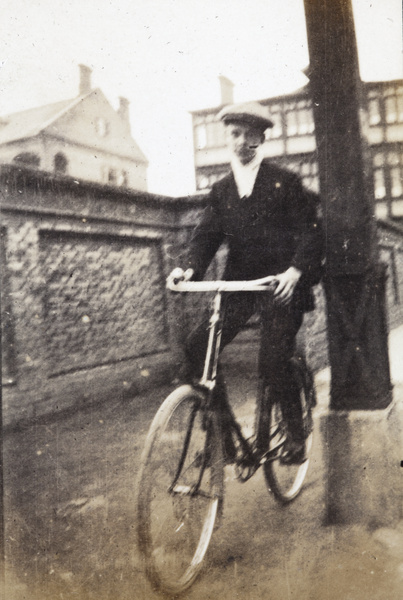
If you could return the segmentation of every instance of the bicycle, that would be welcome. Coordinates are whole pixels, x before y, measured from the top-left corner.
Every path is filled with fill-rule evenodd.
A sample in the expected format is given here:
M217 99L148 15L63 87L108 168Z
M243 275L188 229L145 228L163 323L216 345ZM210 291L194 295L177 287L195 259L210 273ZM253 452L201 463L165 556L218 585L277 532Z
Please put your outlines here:
M211 309L209 336L203 374L197 385L181 385L168 396L158 410L150 427L142 455L138 486L137 513L137 532L139 548L145 559L146 573L150 581L158 590L171 594L179 594L191 586L201 569L218 518L222 513L224 494L224 475L225 459L223 447L222 424L223 415L213 408L212 395L216 379L221 333L221 306L223 293L237 291L273 291L273 277L250 281L217 281L168 283L166 287L177 292L215 292ZM301 464L289 464L281 460L288 432L279 401L270 396L270 392L262 381L257 392L257 422L267 433L267 445L264 451L257 452L254 445L258 424L253 438L246 438L229 404L225 405L225 422L230 428L236 443L235 470L240 481L247 481L262 465L267 486L277 500L285 505L300 493L308 469L313 430L312 409L315 399L312 375L303 360L293 358L292 363L300 394L307 459Z

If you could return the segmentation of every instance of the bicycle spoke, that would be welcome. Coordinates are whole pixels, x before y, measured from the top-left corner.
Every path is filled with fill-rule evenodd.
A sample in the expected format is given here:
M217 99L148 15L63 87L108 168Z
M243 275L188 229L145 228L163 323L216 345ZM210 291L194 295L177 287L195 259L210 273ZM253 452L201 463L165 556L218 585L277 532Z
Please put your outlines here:
M199 410L201 397L188 386L183 386L166 399L167 409L158 415L151 429L149 443L144 456L144 463L139 483L142 490L139 496L139 518L143 521L139 526L139 541L146 558L147 572L154 583L163 590L175 593L181 591L190 585L199 571L212 534L218 507L222 497L222 462L216 454L213 424L205 421L204 410Z

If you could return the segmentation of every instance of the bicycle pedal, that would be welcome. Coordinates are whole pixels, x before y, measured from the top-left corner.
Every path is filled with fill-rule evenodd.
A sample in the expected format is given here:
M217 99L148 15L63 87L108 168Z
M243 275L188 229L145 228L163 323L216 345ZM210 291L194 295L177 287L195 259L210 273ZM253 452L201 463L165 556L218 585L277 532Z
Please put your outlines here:
M236 475L237 479L241 481L243 483L250 479L256 472L258 469L260 465L256 464L250 464L248 465L236 465Z
M265 452L259 459L259 464L262 465L266 463L268 459L268 452Z
M260 462L256 460L255 456L249 455L251 456L243 456L235 465L236 477L242 482L244 482L251 478L260 466Z

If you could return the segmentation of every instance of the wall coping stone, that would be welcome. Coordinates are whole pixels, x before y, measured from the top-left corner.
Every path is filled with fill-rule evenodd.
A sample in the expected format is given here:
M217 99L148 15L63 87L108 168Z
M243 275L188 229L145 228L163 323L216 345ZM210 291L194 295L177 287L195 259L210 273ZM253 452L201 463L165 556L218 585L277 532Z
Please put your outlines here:
M18 187L42 189L40 191L69 192L75 196L94 195L98 197L102 192L102 197L114 201L118 200L129 203L147 203L147 205L166 205L172 208L185 208L203 206L207 197L203 194L197 194L178 197L162 195L126 189L99 183L81 180L67 176L58 176L54 174L23 166L3 163L0 167L0 186L9 186L13 189Z

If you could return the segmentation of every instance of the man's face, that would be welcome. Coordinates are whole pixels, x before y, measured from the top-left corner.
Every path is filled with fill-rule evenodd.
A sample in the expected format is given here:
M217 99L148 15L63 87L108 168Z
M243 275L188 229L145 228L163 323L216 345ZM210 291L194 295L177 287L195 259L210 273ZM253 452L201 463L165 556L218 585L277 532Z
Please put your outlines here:
M244 123L231 123L225 126L225 136L227 146L231 152L237 156L241 164L245 165L252 161L256 157L257 150L264 140L264 135L261 130L251 125Z

